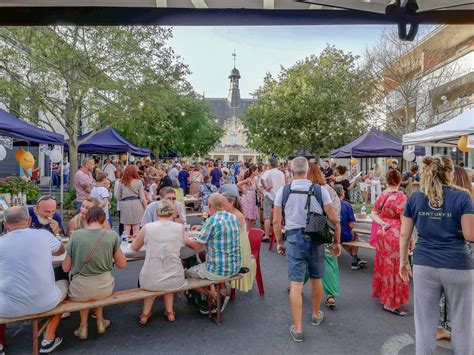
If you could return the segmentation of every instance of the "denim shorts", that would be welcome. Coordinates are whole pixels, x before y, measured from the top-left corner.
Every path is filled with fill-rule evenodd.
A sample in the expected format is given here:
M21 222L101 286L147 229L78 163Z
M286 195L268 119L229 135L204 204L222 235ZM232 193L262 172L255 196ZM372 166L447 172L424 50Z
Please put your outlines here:
M324 278L325 268L325 255L324 244L316 244L303 234L302 229L286 230L286 237L285 246L288 263L288 276L290 281L297 282L304 282L306 273L308 272L310 278L319 279Z

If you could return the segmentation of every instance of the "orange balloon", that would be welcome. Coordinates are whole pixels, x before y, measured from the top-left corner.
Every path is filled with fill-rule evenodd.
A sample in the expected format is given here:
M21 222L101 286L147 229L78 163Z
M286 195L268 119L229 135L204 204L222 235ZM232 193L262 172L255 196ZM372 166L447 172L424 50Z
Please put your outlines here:
M387 162L388 165L392 164L392 159L388 159Z
M358 163L357 159L351 159L351 164L352 166L356 166Z
M15 157L18 162L23 169L24 170L32 169L34 167L35 161L34 157L33 156L29 151L26 151L21 148L19 148L15 154Z
M466 136L461 136L458 141L458 142L457 146L460 151L465 153L469 152L469 148L467 147L468 137Z
M126 154L122 154L121 156L120 154L120 160L123 162L127 161L127 155Z

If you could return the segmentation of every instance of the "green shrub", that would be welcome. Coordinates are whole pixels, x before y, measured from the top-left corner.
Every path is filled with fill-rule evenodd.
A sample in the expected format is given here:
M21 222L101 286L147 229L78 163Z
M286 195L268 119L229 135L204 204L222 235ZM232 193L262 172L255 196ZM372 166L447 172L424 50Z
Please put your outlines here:
M64 199L64 208L67 209L75 209L75 204L74 204L76 197L76 191L71 189L65 194Z

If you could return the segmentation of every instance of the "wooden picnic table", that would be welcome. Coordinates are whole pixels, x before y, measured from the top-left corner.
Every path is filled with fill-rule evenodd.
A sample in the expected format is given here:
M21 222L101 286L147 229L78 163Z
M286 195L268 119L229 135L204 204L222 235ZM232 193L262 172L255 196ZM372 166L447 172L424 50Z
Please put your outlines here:
M128 261L132 261L141 260L145 259L146 250L144 245L138 252L133 251L130 247L131 243L127 243L127 245L122 245L121 243L121 248ZM190 248L186 246L181 246L180 257L182 259L186 259L201 252L204 248L204 244L202 250L195 250ZM53 256L52 259L53 267L60 266L66 257L66 253L58 256ZM188 231L186 233L188 237L196 237L199 235L199 231Z
M192 196L185 196L184 199L184 204L190 204L199 203L201 200L201 198L199 198Z

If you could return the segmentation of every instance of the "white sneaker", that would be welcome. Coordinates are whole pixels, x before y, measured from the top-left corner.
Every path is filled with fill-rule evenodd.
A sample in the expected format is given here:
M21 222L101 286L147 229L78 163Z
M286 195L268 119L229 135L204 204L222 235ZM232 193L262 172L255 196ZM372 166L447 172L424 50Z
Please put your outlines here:
M66 313L62 313L61 318L63 319L68 318L72 315L71 314L70 312L64 312Z

